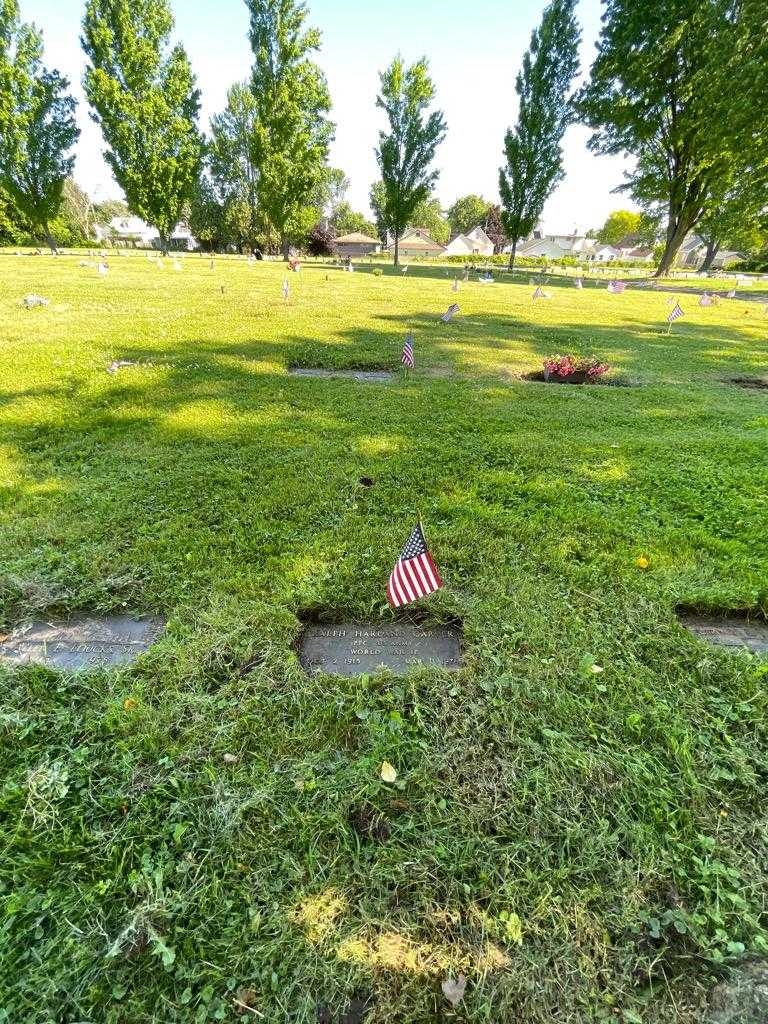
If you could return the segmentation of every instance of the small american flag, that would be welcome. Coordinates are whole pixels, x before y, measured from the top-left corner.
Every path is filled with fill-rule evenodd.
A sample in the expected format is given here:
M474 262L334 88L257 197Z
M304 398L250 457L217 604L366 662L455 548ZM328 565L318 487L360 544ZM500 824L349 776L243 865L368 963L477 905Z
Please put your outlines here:
M454 293L459 291L459 283L458 278L454 278L452 289Z
M388 602L394 607L402 607L434 592L444 585L426 543L420 522L411 533L390 575L387 587Z
M532 297L534 300L540 298L544 298L545 294L543 290L540 286L537 286L534 292Z
M685 314L677 301L674 307L670 312L667 318L667 322L671 323Z
M607 289L610 293L619 294L623 293L626 287L625 282L621 282L616 280L613 280L608 283Z
M726 297L730 299L734 299L736 296L736 291L737 290L733 289L728 292L727 291Z
M449 322L454 318L455 314L459 312L460 308L458 304L454 303L455 304L451 304L441 318L443 322Z
M414 340L413 335L409 334L406 338L401 357L401 362L403 366L410 368L414 368L415 364L414 357Z
M283 282L282 290L282 294L285 301L287 302L289 298L290 290L289 284L287 278Z
M705 292L701 296L699 302L699 306L710 306L713 304L712 299L709 294Z
M98 273L103 276L107 275L109 269L106 263L100 262L98 265Z
M574 279L574 286L578 289L582 289L583 287L583 283L582 278L578 277Z
M408 269L408 265L404 265L402 269L402 274L403 274L407 273Z

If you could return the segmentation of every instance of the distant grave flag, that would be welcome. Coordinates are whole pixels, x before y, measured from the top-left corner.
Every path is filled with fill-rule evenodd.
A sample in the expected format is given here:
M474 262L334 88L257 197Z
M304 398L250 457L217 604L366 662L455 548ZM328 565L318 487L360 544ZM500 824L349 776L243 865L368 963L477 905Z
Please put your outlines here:
M288 301L290 293L290 289L287 277L285 278L282 287L282 293L284 301Z
M107 275L109 269L107 264L103 262L100 262L97 269L99 274L103 276Z
M388 602L395 608L409 604L440 589L444 584L428 549L421 524L419 522L408 539L390 575L387 587Z
M614 279L609 282L607 288L608 291L614 294L622 294L626 287L626 283Z
M449 306L446 312L442 315L441 320L446 323L450 322L453 318L460 310L459 304L454 303Z
M408 269L408 265L403 266L403 267L401 271L402 274L406 274L409 268Z
M574 286L579 290L583 289L583 283L582 278L578 277L574 279Z
M705 291L701 296L699 300L699 306L706 307L713 305L712 297Z
M455 277L453 282L452 289L453 292L458 292L459 290L459 282L458 277Z
M737 290L733 289L728 292L727 291L726 297L730 299L735 299L736 297L736 291Z
M210 270L213 271L215 270L215 260L212 258L210 261Z
M668 323L668 329L667 334L670 331L672 322L684 315L684 313L678 302L676 302L673 308L668 315L667 319Z
M403 348L401 358L402 365L407 368L414 368L415 364L414 355L414 338L412 334L409 334L406 338Z
M532 299L537 300L535 299L544 298L545 294L543 290L540 286L537 286L532 296Z

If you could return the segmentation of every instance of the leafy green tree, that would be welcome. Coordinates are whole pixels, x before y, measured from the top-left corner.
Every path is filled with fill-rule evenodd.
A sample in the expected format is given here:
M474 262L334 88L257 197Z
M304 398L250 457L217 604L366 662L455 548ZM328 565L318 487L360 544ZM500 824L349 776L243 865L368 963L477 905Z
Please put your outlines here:
M421 203L427 200L439 175L439 171L430 169L437 147L445 137L446 127L442 111L427 112L436 92L428 73L426 57L407 68L401 56L397 56L387 70L380 74L380 91L376 105L385 111L389 124L389 132L380 132L376 153L382 177L381 223L385 230L391 230L394 236L394 264L399 265L399 239L406 227L413 222L414 212Z
M562 165L562 138L572 118L572 106L569 94L571 84L578 69L578 51L580 31L574 12L576 0L552 0L544 11L540 25L532 34L529 49L524 56L522 69L518 74L515 86L519 107L516 127L507 131L505 138L505 166L500 169L499 185L502 204L502 220L512 245L509 266L513 269L518 241L532 231L540 217L547 199L564 176Z
M76 100L67 92L69 83L58 71L45 68L42 62L43 48L42 35L33 26L21 23L18 0L0 0L0 187L21 216L44 234L52 250L57 246L49 226L60 210L65 182L74 164L74 157L68 154L80 135L75 123Z
M68 178L65 182L63 191L62 214L83 242L92 237L94 220L94 208L90 198L86 192L76 184L73 178Z
M386 208L387 191L383 181L379 179L372 184L369 191L369 203L373 213L377 236L384 242L388 232Z
M595 152L609 154L628 153L637 159L624 187L644 209L661 204L666 210L665 251L656 271L659 277L668 271L683 241L700 220L719 181L729 179L734 161L765 161L765 132L755 130L755 111L762 109L768 88L768 49L764 0L659 0L653 3L639 3L635 0L605 0L602 30L590 80L578 97L578 110L594 131L589 145Z
M341 236L355 232L359 232L375 238L377 230L376 225L372 223L362 214L354 211L348 202L344 201L337 206L335 211L329 219L329 225L333 231L335 236Z
M326 117L330 109L330 96L325 77L308 56L319 49L320 35L317 29L304 27L308 9L296 0L245 0L250 13L250 40L254 55L251 89L256 104L254 157L258 175L258 197L261 208L279 235L283 254L287 259L291 238L302 231L312 207L312 199L326 172L326 160L335 125Z
M81 42L89 61L84 78L84 88L108 147L105 157L125 195L131 211L157 228L164 253L173 229L190 200L200 172L203 144L197 125L200 95L184 48L179 43L169 50L170 35L174 24L168 0L87 0Z
M93 220L97 223L107 225L116 217L126 217L130 212L126 203L121 200L111 199L93 204Z
M643 216L638 212L626 210L618 210L610 213L597 235L597 239L602 243L608 245L614 245L626 236L638 233Z
M768 184L764 178L756 180L748 175L740 175L723 194L713 198L697 225L697 232L707 246L701 271L709 271L719 251L724 247L748 255L753 255L763 249L768 241L766 218L768 214Z
M258 161L258 112L256 99L248 83L236 83L228 90L226 110L211 117L211 135L208 149L210 172L218 190L221 206L235 202L243 203L247 212L246 221L243 225L246 238L252 245L260 228L258 185L259 174Z
M464 234L471 230L478 225L482 226L486 219L491 204L480 196L472 194L458 198L447 211L447 215L452 235Z
M424 227L436 242L443 245L447 243L451 234L450 223L444 215L439 200L435 198L420 201L411 214L409 227Z

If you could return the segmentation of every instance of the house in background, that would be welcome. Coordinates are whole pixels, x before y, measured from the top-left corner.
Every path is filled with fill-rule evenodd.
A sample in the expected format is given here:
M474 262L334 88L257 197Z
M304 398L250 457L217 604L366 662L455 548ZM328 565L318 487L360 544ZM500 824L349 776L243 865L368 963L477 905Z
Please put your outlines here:
M599 243L590 256L591 259L597 262L612 262L621 258L621 252L614 246Z
M473 255L490 256L494 254L494 245L481 226L478 225L466 234L459 234L450 241L444 251L444 255L469 256Z
M107 242L119 247L148 248L160 248L160 239L157 229L149 225L140 218L132 215L114 217L107 225L95 224L93 229L95 240L100 243ZM172 249L189 251L199 249L199 244L185 222L179 222L175 227L168 244Z
M333 241L333 248L341 257L358 257L381 252L381 241L359 232L352 233L338 237Z
M682 244L676 261L678 265L694 269L700 267L706 257L707 243L698 235L691 233L686 238ZM743 254L735 251L723 249L716 253L712 263L712 269L722 269L729 264L736 262L744 258Z
M426 256L431 257L443 255L446 248L433 240L424 227L408 228L399 240L399 255L404 256ZM387 239L389 251L394 251L394 237L388 233Z

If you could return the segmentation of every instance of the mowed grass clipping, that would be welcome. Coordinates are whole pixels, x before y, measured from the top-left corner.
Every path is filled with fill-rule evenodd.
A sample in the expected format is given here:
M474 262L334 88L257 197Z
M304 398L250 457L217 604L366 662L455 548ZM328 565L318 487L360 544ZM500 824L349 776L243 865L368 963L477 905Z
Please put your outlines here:
M0 1021L120 1024L243 1019L302 1022L350 1020L366 1005L366 1022L701 1022L710 987L741 959L768 953L766 660L707 647L676 624L675 607L768 610L768 396L724 381L766 373L768 320L759 302L733 301L706 308L680 292L685 316L666 334L669 293L550 283L551 299L533 302L529 276L451 291L456 268L344 272L318 263L288 277L291 296L283 302L283 266L189 255L178 270L138 255L110 256L106 278L79 259L0 255L0 632L35 617L85 610L165 613L168 633L139 663L120 671L67 675L32 668L0 673ZM421 606L428 620L464 623L464 664L457 674L422 667L408 677L306 678L294 653L303 618L321 613L386 622L385 580L419 513L446 586ZM605 357L624 386L567 387L524 381L547 354L575 348ZM289 376L290 366L396 368L406 333L414 332L416 369L384 386ZM463 1000L453 1010L439 985L462 972L468 980ZM19 303L31 291L51 302L27 311ZM453 324L438 319L453 300L462 307ZM396 768L395 784L379 778L384 760ZM134 363L108 374L115 359Z

